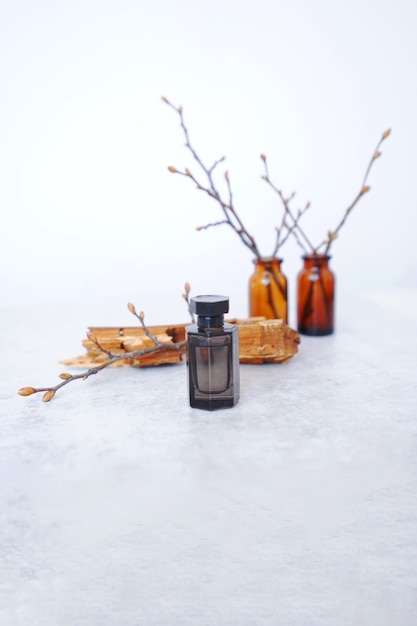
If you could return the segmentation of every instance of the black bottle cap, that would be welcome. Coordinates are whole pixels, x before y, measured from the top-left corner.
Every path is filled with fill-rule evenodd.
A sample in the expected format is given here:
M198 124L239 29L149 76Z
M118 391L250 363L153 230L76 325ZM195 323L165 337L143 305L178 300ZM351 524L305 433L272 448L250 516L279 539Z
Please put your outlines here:
M229 312L229 299L227 296L215 295L201 295L191 298L190 305L191 312L200 316L208 317L215 316L221 316Z

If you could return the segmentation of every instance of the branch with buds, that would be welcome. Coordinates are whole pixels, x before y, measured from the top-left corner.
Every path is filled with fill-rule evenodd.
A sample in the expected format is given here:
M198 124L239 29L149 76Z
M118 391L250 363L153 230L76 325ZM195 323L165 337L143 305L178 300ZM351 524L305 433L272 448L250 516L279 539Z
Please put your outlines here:
M204 192L219 204L223 213L224 219L201 226L197 227L197 230L202 230L221 225L228 225L235 231L245 246L250 249L256 258L262 258L261 254L254 238L247 230L242 220L239 216L234 205L232 189L228 171L224 171L224 179L226 184L227 196L226 198L221 195L214 180L214 173L219 164L225 160L224 156L217 160L209 167L205 165L190 142L189 133L184 121L183 110L181 106L177 107L170 102L165 96L161 99L178 114L185 139L185 145L192 155L206 179L204 183L186 167L183 171L169 165L168 170L172 173L182 175L192 180L197 189ZM278 237L274 251L274 256L282 244Z
M191 289L190 284L186 281L184 288L184 292L182 295L183 298L187 304L187 308L190 315L192 325L195 321L195 317L192 311L191 310L191 304L189 296Z
M312 247L312 246L303 230L301 228L299 223L302 216L310 207L310 202L307 202L303 209L299 209L295 215L290 207L290 203L296 195L294 191L287 199L284 195L282 191L273 184L270 178L267 161L267 157L262 153L260 157L264 165L264 174L261 178L267 182L267 183L279 197L284 209L281 225L276 228L277 235L276 240L276 244L273 257L277 253L278 249L282 246L292 233L298 244L299 242L297 234L299 231L304 240ZM286 234L281 238L284 232Z
M281 191L271 182L268 171L267 162L265 155L261 155L265 169L265 173L262 177L277 194L282 202L284 209L284 216L281 229L277 229L277 240L281 235L282 231L282 227L286 226L287 230L284 240L292 233L298 245L302 248L305 253L318 254L324 249L324 255L328 255L333 242L338 236L341 229L345 223L349 214L364 195L370 191L367 181L372 167L374 163L381 155L380 147L383 142L390 134L391 130L389 129L385 131L377 144L366 170L361 187L354 199L347 208L341 220L337 226L333 231L329 230L326 238L317 246L313 245L307 236L304 230L300 227L299 220L302 215L309 207L311 203L308 203L303 210L299 210L295 216L289 206L294 194L291 195L289 199L286 199Z
M151 347L128 352L124 352L121 354L115 354L101 346L94 334L90 332L87 333L87 338L95 344L99 351L108 357L104 362L79 374L72 374L65 372L59 375L61 382L54 386L38 388L29 386L20 388L17 393L22 396L28 396L37 393L43 393L42 400L47 403L55 396L57 391L66 385L76 380L85 380L117 362L123 360L132 359L163 350L182 351L186 344L186 340L177 342L160 341L149 329L145 323L145 316L143 312L138 313L132 303L128 303L128 309L139 321L146 336L155 344ZM189 309L189 301L190 285L186 283L183 297L187 302Z
M361 187L354 199L345 211L341 220L334 230L329 230L325 239L317 247L313 244L300 224L301 218L310 207L310 201L304 207L294 212L290 205L295 196L295 192L286 198L283 193L271 180L268 169L267 157L263 154L259 155L265 168L262 177L279 197L283 208L283 213L280 225L275 228L276 232L275 245L271 257L275 257L291 235L302 249L304 253L328 255L331 247L345 223L349 214L364 195L370 191L367 181L374 162L381 156L380 146L391 133L389 129L384 132L375 149L365 172ZM187 168L180 170L173 166L169 166L168 170L172 173L184 176L192 180L198 190L203 191L218 203L222 210L224 219L196 227L199 231L222 225L228 225L236 232L245 246L249 248L256 258L261 259L261 254L254 238L247 230L238 214L234 205L232 189L228 172L224 171L224 178L226 182L227 198L222 196L214 181L214 174L217 167L224 161L225 157L218 158L210 167L206 166L191 143L188 129L185 124L182 107L173 105L165 96L161 99L178 114L181 126L185 139L185 145L207 180L203 182Z

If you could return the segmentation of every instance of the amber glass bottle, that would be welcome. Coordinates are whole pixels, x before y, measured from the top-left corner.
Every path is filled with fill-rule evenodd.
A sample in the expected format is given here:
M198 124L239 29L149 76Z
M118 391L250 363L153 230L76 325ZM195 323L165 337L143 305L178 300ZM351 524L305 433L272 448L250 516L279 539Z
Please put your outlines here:
M249 281L249 314L251 317L258 316L262 316L268 319L283 319L287 324L288 318L287 295L287 280L285 276L281 271L281 267L282 259L274 257L262 257L254 260L255 266L255 270Z
M298 275L298 299L297 303L298 331L303 334L316 336L332 334L334 330L334 299L335 277L329 266L329 256L324 254L308 254L303 257L304 267Z

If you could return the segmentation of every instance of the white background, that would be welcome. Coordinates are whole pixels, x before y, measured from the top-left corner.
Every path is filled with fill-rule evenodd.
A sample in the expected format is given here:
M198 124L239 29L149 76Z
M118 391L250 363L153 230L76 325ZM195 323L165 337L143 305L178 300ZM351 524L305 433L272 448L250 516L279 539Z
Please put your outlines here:
M252 270L252 256L228 226L197 232L194 227L222 218L219 207L195 189L190 180L168 173L168 164L198 172L186 148L176 114L160 100L162 95L183 106L192 141L207 165L223 155L230 175L237 210L265 256L271 252L281 213L279 201L261 179L260 152L268 155L271 177L285 194L297 191L294 208L313 203L303 225L316 244L336 225L360 187L366 165L383 130L393 128L368 181L372 189L352 213L333 249L332 265L338 279L338 294L416 286L416 190L417 100L415 76L417 9L411 0L316 0L201 1L177 0L40 1L18 0L2 4L0 19L0 215L0 297L2 306L59 302L66 307L84 306L98 315L86 323L127 323L126 302L133 301L154 323L187 319L181 297L184 282L189 280L194 294L212 292L230 294L232 315L247 315L247 282ZM292 303L295 297L295 276L301 264L299 247L292 241L282 250Z

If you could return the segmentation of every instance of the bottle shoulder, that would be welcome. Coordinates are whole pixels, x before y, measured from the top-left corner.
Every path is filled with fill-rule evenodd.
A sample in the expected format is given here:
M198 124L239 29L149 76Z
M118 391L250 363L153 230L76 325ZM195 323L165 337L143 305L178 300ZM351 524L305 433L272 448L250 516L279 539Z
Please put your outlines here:
M185 329L188 335L195 334L203 337L206 336L219 336L227 334L231 334L237 331L237 326L233 324L228 323L224 323L224 326L220 328L206 328L202 329L197 326L197 324L188 325Z

